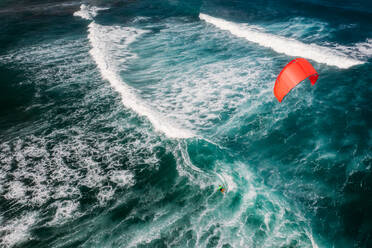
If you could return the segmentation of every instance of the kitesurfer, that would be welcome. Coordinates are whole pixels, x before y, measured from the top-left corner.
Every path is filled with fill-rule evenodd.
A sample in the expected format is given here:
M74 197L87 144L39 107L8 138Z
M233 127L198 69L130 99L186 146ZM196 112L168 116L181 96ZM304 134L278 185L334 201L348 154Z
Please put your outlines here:
M225 188L222 186L220 184L218 190L222 193L224 193L225 192Z

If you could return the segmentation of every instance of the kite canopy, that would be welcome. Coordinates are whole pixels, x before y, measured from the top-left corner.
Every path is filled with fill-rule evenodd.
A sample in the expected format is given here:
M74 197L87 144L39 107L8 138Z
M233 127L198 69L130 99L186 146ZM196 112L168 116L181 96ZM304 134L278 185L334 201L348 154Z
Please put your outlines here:
M289 91L302 81L309 77L311 84L314 85L318 78L318 74L314 68L306 59L302 58L297 58L288 63L279 74L275 83L274 90L274 94L280 103L282 100Z

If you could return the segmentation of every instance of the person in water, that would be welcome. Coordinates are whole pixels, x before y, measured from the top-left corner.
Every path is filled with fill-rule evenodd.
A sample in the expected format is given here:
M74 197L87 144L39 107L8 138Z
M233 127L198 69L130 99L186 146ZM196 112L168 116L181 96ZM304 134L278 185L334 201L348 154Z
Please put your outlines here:
M223 193L225 192L225 188L222 186L220 184L218 190Z

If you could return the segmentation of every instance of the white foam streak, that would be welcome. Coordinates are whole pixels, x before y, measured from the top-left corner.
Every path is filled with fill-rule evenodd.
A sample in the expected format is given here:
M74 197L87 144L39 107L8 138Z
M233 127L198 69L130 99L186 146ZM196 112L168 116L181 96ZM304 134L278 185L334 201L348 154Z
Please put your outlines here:
M114 63L115 62L110 61L110 48L112 44L110 44L110 35L118 35L124 41L123 45L125 49L131 43L136 40L137 37L145 32L145 31L132 28L118 27L114 27L115 31L110 27L106 27L92 22L89 26L89 33L88 37L93 48L89 51L97 64L103 78L109 81L113 89L121 95L122 102L126 107L130 108L139 114L148 118L153 125L155 129L162 132L171 138L189 138L194 136L190 131L177 128L170 124L168 120L159 114L144 103L144 101L137 96L133 89L126 85L120 77L119 72ZM127 57L122 58L124 63L126 59L134 55L125 51Z
M231 22L204 14L200 14L199 18L223 30L226 30L238 37L244 38L249 41L256 43L262 46L270 48L279 53L282 53L291 56L308 58L317 62L339 67L340 68L348 68L352 66L365 63L362 61L351 58L341 52L317 45L313 44L306 44L296 40L259 31L257 28L250 28L250 26Z
M369 57L372 57L372 38L369 38L365 41L367 42L358 43L357 45L357 49L362 53Z
M130 185L134 185L134 176L130 171L124 170L122 171L116 171L111 174L110 179L110 180L118 185L118 186L123 187L127 185L132 186Z
M93 20L93 18L97 15L98 11L105 10L109 9L107 8L91 7L84 4L82 4L79 11L77 11L72 15L80 17L83 19L89 20Z
M313 235L311 233L307 232L306 233L310 240L312 245L312 248L319 248L317 244L314 239Z
M357 43L353 46L348 46L336 45L336 48L342 51L344 51L348 53L348 54L352 54L356 57L360 57L369 59L370 58L372 57L372 40L371 38L367 38L365 42L361 42Z

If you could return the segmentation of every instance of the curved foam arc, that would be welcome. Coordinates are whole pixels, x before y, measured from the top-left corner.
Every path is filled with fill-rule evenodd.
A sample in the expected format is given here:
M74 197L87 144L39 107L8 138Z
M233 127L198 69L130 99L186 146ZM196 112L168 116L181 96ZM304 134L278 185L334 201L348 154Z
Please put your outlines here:
M310 59L320 63L323 63L341 68L348 68L352 66L365 63L362 61L350 58L340 52L328 48L313 44L306 44L296 40L263 32L257 31L257 29L253 29L248 26L227 21L222 19L209 16L210 15L200 13L199 18L223 30L226 30L238 37L244 38L249 41L256 43L262 46L270 48L279 53L282 53L291 56L296 56Z
M154 110L149 107L137 96L133 90L125 84L118 74L118 71L110 60L110 55L108 54L110 45L103 40L104 35L99 35L105 27L93 22L89 26L89 33L88 37L92 46L90 53L95 61L100 71L103 78L109 81L112 87L116 91L121 95L122 102L126 107L130 108L140 115L147 117L153 125L155 129L162 132L167 136L171 138L189 138L195 136L189 131L175 127L169 123L167 119L163 117ZM136 37L144 33L145 31L132 28L127 28L122 33L121 31L122 38L127 38L124 44L126 46L135 41ZM107 27L108 30L113 28L111 27ZM133 54L126 54L130 56Z

